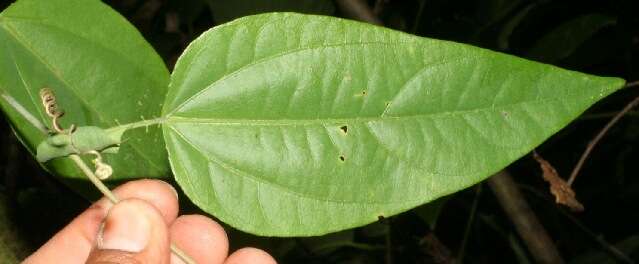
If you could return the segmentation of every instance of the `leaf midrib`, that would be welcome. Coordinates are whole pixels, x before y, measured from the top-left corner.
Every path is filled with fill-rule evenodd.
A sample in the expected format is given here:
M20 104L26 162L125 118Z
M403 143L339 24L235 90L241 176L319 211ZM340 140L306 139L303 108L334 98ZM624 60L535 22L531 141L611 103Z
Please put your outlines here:
M243 175L255 181L274 186L292 194L306 198L321 201L337 203L366 204L362 203L338 200L322 199L306 194L291 191L289 187L280 185L280 184L265 180L245 171L239 169L235 166L222 161L216 158L213 161L211 155L204 155L204 151L200 149L175 127L170 123L193 123L193 121L202 121L202 118L186 118L174 116L161 120L161 124L165 124L185 142L193 148L197 150L198 154L204 157L209 161L217 164L231 173L239 176ZM218 123L205 123L208 124L233 125L245 125L249 126L270 125L286 126L327 124L326 119L322 120L315 119L307 120L245 120L250 123L238 123L237 120L221 119L206 119ZM432 115L460 115L479 112L487 110L494 110L498 111L528 103L551 102L561 102L561 100L549 98L542 100L532 100L519 102L514 104L502 105L500 109L489 107L474 109L472 110L438 113ZM356 122L361 123L365 123L373 121L396 120L419 118L431 116L422 114L418 115L395 117L389 116L381 117L346 119L327 119L337 125ZM369 203L367 204L396 204L395 203ZM238 170L242 175L238 174L231 170ZM396 202L397 205L407 201ZM197 122L196 125L203 122Z
M450 116L466 115L467 114L484 112L489 110L498 111L508 110L525 104L534 103L540 103L561 102L562 100L550 98L544 98L543 100L537 99L522 101L514 103L501 105L497 107L483 107L466 110L457 110L446 112L439 112L399 116L388 116L390 115L367 117L339 118L298 119L235 119L213 118L201 118L177 116L168 116L160 122L164 124L181 123L205 124L218 125L232 125L255 126L289 126L306 125L329 124L341 125L351 123L361 123L391 121L399 121L408 119L431 118Z

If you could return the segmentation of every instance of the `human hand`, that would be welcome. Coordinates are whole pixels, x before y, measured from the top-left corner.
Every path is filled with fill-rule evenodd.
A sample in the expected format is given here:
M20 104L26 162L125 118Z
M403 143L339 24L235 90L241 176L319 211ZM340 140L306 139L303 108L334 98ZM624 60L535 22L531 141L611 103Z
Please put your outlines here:
M133 263L184 263L169 251L171 242L184 251L198 263L235 264L245 263L258 264L277 263L267 252L253 248L243 248L228 256L228 241L226 233L220 225L209 218L201 215L189 215L177 216L179 210L176 191L168 184L158 180L139 180L126 183L112 191L122 200L114 206L105 197L92 205L23 262L27 264L58 263L128 264Z

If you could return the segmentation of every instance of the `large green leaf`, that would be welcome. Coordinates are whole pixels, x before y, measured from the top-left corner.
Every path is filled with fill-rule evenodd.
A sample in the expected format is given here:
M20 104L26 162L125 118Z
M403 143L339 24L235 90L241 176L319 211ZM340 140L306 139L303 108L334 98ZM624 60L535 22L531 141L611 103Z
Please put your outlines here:
M21 0L12 5L0 14L0 106L7 115L24 143L33 153L38 143L42 142L47 135L43 129L43 124L49 125L50 120L44 113L38 94L40 88L49 87L57 94L59 106L66 111L61 123L66 127L71 124L109 127L159 116L169 80L169 74L161 59L133 26L118 14L98 0ZM124 135L125 142L118 155L107 155L106 159L116 171L113 178L144 177L158 177L168 174L168 164L159 128L131 130ZM69 177L81 177L67 158L49 162L55 172Z
M596 101L622 87L624 80L586 75L458 43L422 38L374 26L335 18L284 13L274 13L243 18L206 32L189 46L177 63L163 110L163 129L171 163L176 179L185 192L198 206L236 228L255 234L277 236L296 236L317 235L362 225L402 212L477 183L525 154L568 123Z

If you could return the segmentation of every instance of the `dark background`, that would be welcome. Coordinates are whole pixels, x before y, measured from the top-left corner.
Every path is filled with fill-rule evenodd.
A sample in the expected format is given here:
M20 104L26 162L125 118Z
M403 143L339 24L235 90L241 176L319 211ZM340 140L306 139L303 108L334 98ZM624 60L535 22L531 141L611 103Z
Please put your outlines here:
M629 81L639 80L639 1L481 0L376 0L368 3L387 27L423 36L466 43L587 73L622 77ZM259 238L227 228L233 247L256 246L266 250L283 263L449 263L460 259L465 263L534 263L533 259L489 188L483 183L433 203L365 227L316 238ZM632 110L611 129L590 156L573 186L585 209L583 213L574 213L556 204L541 176L540 168L530 155L523 157L508 168L531 207L554 241L563 258L569 263L626 263L639 258L639 110ZM0 118L0 246L9 246L22 258L42 244L73 217L86 208L90 202L43 171L15 138L4 118ZM281 0L273 1L251 0L111 0L105 1L135 25L165 60L170 69L188 43L207 29L236 17L270 11L294 11L344 17L347 13L331 0ZM594 106L583 115L537 148L538 153L551 162L563 177L567 177L588 143L613 115L639 94L639 86L615 93ZM183 201L185 210L191 212L198 210ZM12 1L0 1L0 8L4 9Z

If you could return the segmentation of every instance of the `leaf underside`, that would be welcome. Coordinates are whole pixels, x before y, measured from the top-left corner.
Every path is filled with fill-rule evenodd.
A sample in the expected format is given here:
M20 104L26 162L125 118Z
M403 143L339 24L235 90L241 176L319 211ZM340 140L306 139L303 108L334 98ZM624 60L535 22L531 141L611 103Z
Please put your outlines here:
M284 13L273 13L239 19L206 32L189 46L179 60L173 73L164 110L163 130L172 168L177 181L192 201L204 210L236 228L255 234L273 236L304 236L317 235L363 225L410 209L479 182L528 152L567 124L595 102L623 86L624 80L586 75L462 44L417 37L378 27L335 18Z
M66 112L60 121L64 127L89 125L106 128L159 116L169 80L169 74L161 59L135 28L120 15L98 0L22 0L13 4L0 14L0 107L7 116L24 144L34 154L37 145L48 136L46 129L52 123L45 113L38 94L40 89L50 87L55 93L59 107ZM125 141L118 155L105 155L106 162L112 165L115 171L113 179L145 177L161 177L169 174L162 136L158 127L127 132L124 136ZM62 177L85 178L68 159L57 159L48 163L48 167Z

